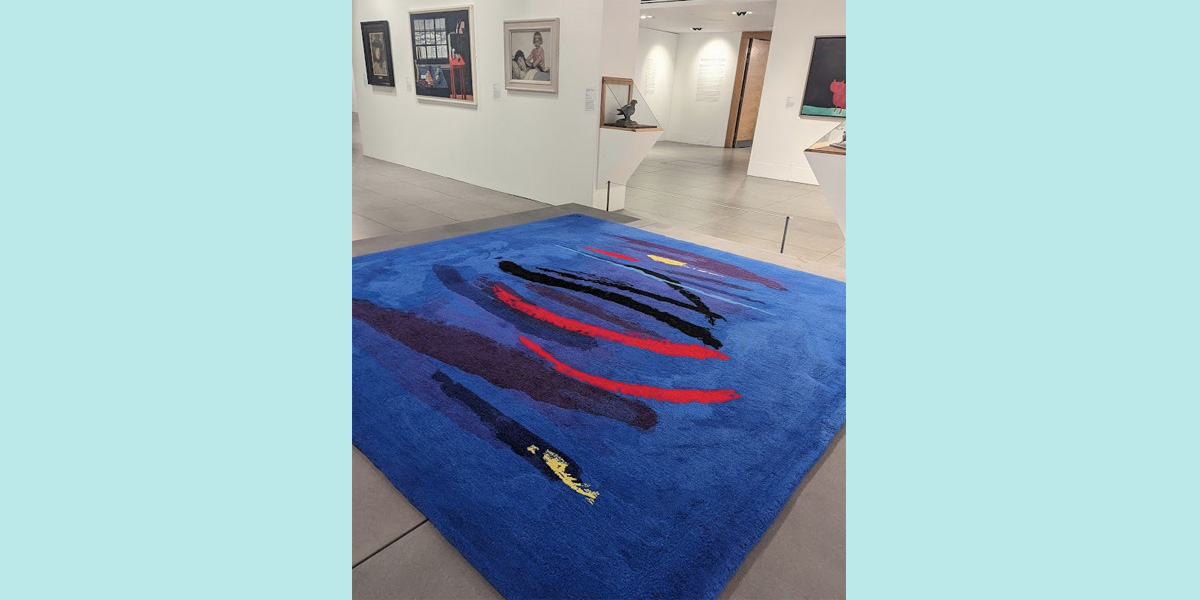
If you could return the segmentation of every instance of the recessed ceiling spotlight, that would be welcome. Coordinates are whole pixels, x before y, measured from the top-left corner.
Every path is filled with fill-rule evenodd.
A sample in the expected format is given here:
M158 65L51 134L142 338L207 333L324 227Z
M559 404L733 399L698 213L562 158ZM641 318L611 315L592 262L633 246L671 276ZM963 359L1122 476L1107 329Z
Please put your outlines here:
M754 13L751 11L735 11L731 13L733 14L740 17L740 16L744 16L749 15Z
M692 30L695 31L700 31L703 29L700 27L693 27Z
M642 15L641 14L640 19L650 19L655 18L651 15Z

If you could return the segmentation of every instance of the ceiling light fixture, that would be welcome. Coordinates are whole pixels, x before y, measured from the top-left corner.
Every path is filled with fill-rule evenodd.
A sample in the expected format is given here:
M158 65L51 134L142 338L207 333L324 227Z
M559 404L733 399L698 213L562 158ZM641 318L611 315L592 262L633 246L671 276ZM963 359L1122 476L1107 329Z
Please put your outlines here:
M695 31L700 31L703 29L700 27L693 27L692 30Z
M753 12L751 11L735 11L731 13L739 17L753 14Z
M641 14L640 19L650 19L655 18L651 15L642 15Z

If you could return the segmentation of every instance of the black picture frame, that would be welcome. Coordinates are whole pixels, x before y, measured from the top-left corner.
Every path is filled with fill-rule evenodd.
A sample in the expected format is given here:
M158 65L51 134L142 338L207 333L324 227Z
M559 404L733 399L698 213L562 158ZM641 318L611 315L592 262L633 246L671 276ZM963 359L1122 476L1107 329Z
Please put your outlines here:
M365 64L368 85L395 87L395 72L393 60L389 26L387 21L361 22L361 26ZM374 52L375 47L381 48L383 56L376 58ZM380 69L386 65L386 74L381 74Z
M411 31L414 84L414 90L418 100L472 106L477 106L477 92L475 82L475 48L473 4L409 11L409 26Z
M820 116L846 119L845 98L846 66L846 36L818 36L814 38L813 50L806 79L806 85L801 104L800 116ZM831 89L831 84L840 83L840 93ZM837 107L838 101L843 106Z

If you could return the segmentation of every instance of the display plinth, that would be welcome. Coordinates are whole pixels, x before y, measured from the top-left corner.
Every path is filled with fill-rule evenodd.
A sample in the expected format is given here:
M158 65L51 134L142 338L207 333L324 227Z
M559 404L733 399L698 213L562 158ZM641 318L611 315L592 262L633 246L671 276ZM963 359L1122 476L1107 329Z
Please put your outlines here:
M632 79L619 77L603 77L602 82L599 146L596 181L592 204L594 208L616 211L624 209L626 182L653 146L663 134L662 128Z
M818 181L822 192L833 213L844 235L846 235L846 147L845 122L836 127L820 140L805 150L805 157Z
M663 133L661 128L633 130L611 127L602 127L600 133L596 186L593 197L593 207L612 211L624 209L625 204L625 184Z

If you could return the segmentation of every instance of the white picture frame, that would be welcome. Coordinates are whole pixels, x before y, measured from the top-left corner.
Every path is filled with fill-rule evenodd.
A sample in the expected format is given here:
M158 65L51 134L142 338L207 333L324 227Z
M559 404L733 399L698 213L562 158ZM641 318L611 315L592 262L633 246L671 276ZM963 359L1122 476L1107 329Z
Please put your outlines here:
M504 80L506 90L530 91L557 94L558 90L559 72L560 22L558 18L553 19L513 20L504 22L505 64Z

